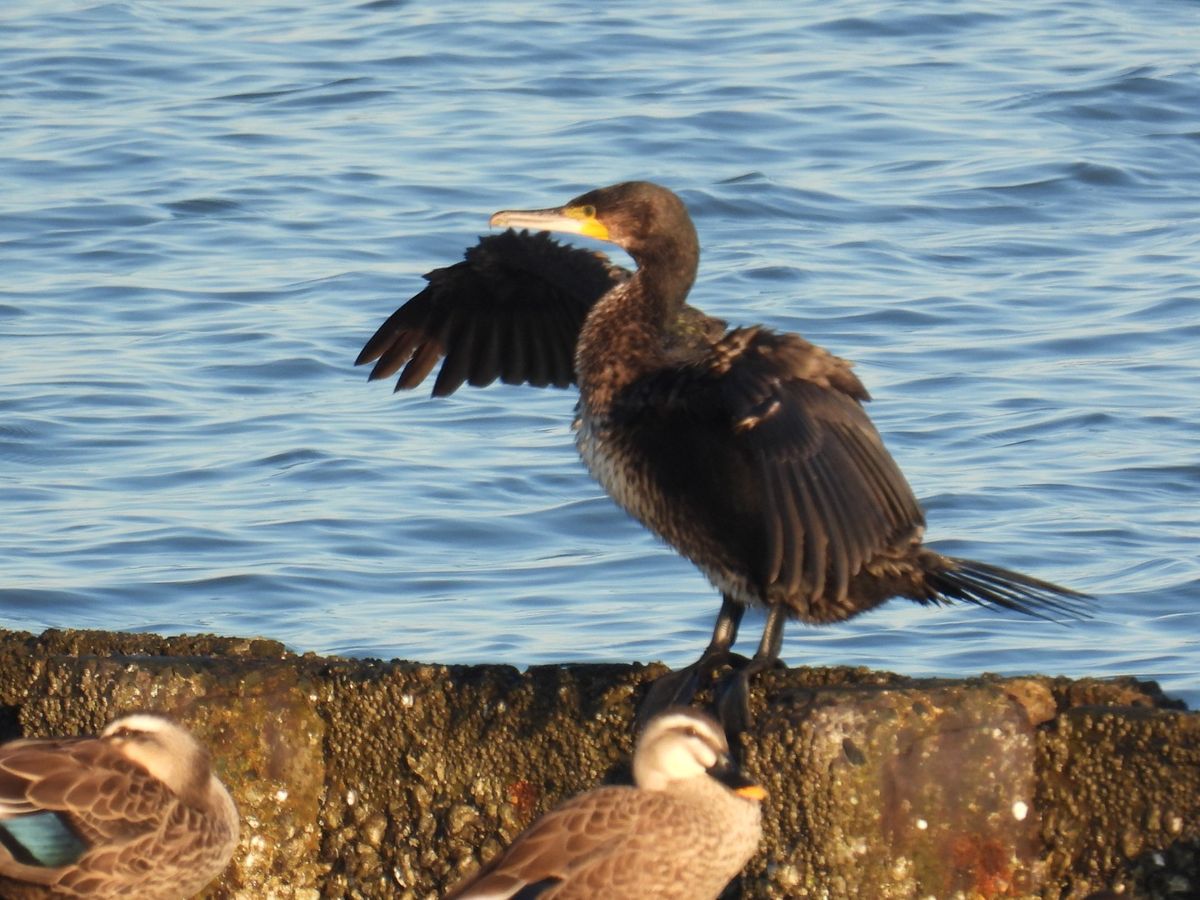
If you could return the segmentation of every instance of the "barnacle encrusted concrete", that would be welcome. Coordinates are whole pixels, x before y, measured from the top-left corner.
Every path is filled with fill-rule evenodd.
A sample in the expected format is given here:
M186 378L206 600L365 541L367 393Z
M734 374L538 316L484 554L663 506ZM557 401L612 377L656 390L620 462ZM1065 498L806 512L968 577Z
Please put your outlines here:
M206 742L243 815L243 837L233 862L206 898L431 898L513 838L532 818L561 798L607 781L627 780L636 705L661 666L592 665L463 667L296 656L274 641L53 631L40 636L0 631L0 737L94 731L120 712L152 708L176 715ZM1200 892L1200 716L1170 701L1149 683L1028 677L922 681L864 669L784 669L761 677L753 697L756 724L741 746L747 767L768 789L763 846L729 896L775 898L1085 898L1103 891L1120 898L1185 898Z

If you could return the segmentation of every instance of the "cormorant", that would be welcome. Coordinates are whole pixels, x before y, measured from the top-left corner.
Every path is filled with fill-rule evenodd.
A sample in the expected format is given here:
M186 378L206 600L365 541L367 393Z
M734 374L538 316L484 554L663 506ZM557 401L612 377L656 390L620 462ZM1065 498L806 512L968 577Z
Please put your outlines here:
M584 193L558 209L497 212L489 224L510 228L468 249L463 262L428 273L428 286L395 312L366 344L356 364L376 361L370 379L388 377L404 366L395 389L416 387L444 355L432 394L449 395L465 381L478 387L493 381L579 387L577 447L589 470L618 504L698 566L724 596L710 645L696 664L657 681L646 704L653 710L690 699L702 678L728 659L746 605L766 606L768 618L755 658L733 681L743 710L748 675L777 662L786 618L818 624L845 620L898 595L926 605L962 601L1040 616L1083 615L1090 597L990 564L945 556L923 545L925 515L862 406L870 397L848 363L794 334L754 326L730 329L684 302L696 276L700 251L696 232L683 202L669 189L647 182L628 182ZM546 231L582 234L621 246L638 265L631 275L599 254L553 242Z

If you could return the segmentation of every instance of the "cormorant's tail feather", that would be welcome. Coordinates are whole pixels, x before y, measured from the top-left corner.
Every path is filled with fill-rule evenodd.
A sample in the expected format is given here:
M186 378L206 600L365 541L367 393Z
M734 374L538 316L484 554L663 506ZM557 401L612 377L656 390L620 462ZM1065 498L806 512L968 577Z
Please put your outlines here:
M1056 622L1056 616L1077 619L1088 618L1095 601L1092 596L1000 567L972 560L939 556L940 565L926 566L925 583L935 594L931 602L965 601L984 606L998 607Z

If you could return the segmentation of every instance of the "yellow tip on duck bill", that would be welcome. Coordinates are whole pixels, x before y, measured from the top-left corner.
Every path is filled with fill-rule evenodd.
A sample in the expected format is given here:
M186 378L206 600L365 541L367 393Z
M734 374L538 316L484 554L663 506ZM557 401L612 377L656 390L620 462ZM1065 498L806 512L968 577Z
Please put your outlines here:
M737 789L733 792L738 796L747 799L760 801L766 799L768 795L767 791L759 785L755 784L751 784Z
M507 227L579 234L602 240L610 240L608 229L596 216L596 211L594 207L587 205L537 210L503 210L492 215L489 223L491 227Z

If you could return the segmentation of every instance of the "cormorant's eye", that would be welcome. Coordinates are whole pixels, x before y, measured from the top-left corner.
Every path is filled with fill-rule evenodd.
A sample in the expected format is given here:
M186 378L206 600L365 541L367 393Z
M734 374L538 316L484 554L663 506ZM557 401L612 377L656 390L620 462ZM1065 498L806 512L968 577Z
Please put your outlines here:
M596 214L596 208L592 205L588 204L583 206L580 210L584 217L589 218L594 218Z

